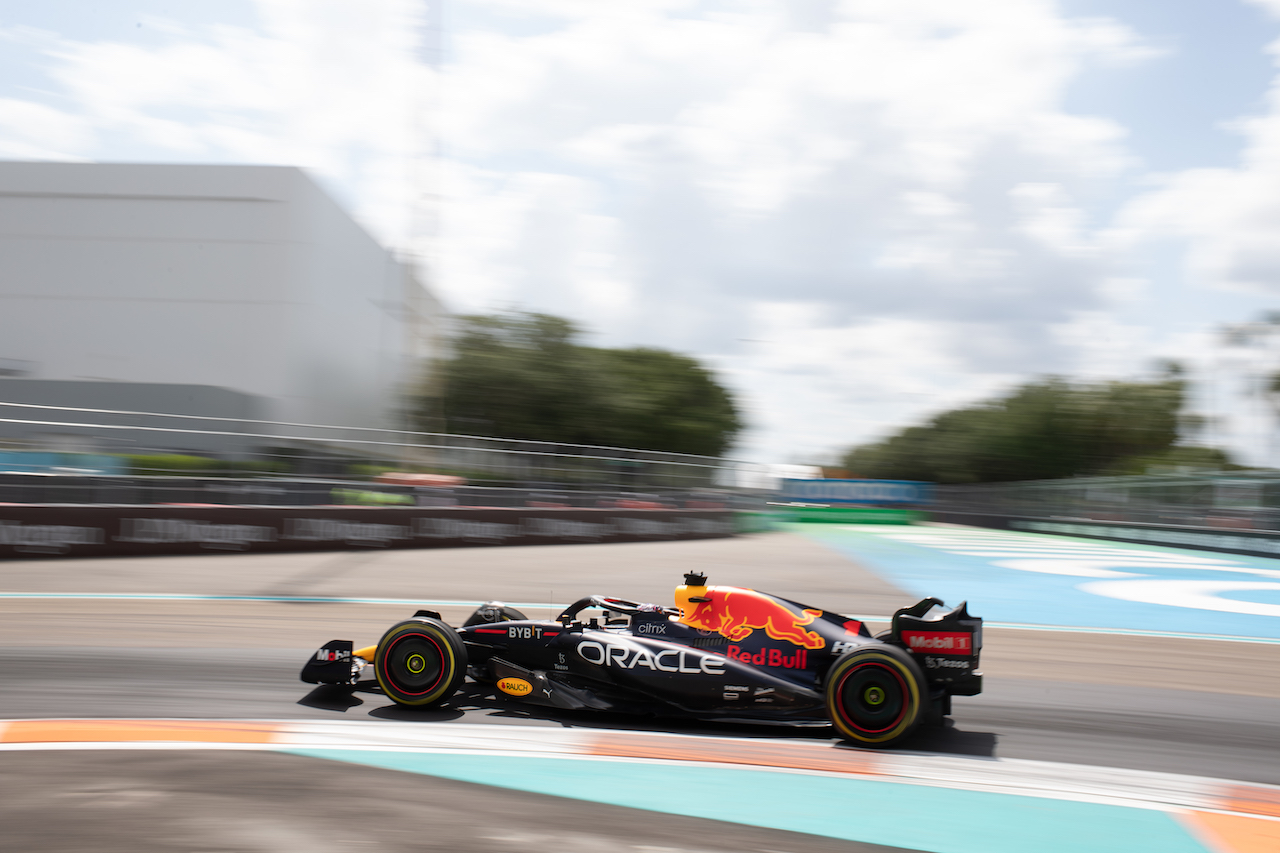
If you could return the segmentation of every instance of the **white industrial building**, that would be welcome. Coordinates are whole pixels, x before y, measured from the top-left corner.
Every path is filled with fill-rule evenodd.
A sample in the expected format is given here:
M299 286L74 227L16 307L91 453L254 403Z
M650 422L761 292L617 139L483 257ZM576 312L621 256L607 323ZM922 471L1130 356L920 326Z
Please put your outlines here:
M261 398L252 408L268 420L364 427L401 427L402 395L416 383L436 347L443 310L406 264L372 238L304 172L293 167L147 165L0 162L0 374L9 394L70 406L84 397L84 382L102 383L91 397L98 407L113 398L110 383L135 383L134 393L118 395L132 409L152 399L155 411L171 411L180 395L142 387L209 386Z

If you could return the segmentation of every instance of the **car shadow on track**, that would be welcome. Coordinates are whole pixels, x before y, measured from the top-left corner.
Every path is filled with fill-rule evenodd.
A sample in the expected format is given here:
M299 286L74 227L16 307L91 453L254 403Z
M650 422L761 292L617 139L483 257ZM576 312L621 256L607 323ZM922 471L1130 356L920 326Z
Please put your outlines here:
M491 685L469 682L444 704L430 709L414 709L390 703L371 707L365 712L371 717L394 721L433 723L457 721L504 723L523 722L569 728L642 731L719 737L804 740L830 743L833 747L860 749L837 739L830 725L725 721L597 711L572 711L532 705L513 705L509 699L499 697ZM898 746L897 751L995 757L997 737L994 733L964 730L951 719L944 719L942 726L923 727L908 740ZM375 682L367 681L354 686L321 685L297 703L312 708L343 713L366 703L358 694L365 694L371 705L387 700Z
M350 709L364 704L363 700L355 696L353 690L346 686L325 684L318 686L296 703L300 705L321 710L340 712L345 712Z
M913 735L903 746L903 751L948 754L981 757L996 757L997 735L991 732L972 731L959 728L954 720L946 719L942 726L922 728Z

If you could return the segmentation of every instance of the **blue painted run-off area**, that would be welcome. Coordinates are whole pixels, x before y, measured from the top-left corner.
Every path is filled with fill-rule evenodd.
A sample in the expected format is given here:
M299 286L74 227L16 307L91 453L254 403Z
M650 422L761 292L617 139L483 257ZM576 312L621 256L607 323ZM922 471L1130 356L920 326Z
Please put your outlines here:
M564 758L445 754L333 749L286 749L290 753L607 804L938 853L1134 853L1139 850L1166 853L1207 853L1171 814L1155 810L770 770L684 764L677 769L668 764Z
M1072 627L1159 631L1280 639L1280 561L1266 558L1028 533L924 526L790 524L786 528L831 547L916 597L935 596L953 605L967 599L970 612L989 621ZM1223 612L1233 608L1253 612Z

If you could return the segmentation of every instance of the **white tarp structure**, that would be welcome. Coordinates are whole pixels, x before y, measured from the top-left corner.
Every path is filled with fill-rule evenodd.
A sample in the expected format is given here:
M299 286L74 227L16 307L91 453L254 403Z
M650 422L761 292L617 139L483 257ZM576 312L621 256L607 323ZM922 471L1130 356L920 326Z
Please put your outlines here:
M434 349L443 311L407 265L377 243L303 171L292 167L145 165L0 162L0 366L7 377L31 381L83 381L213 386L263 398L270 420L350 426L396 426L403 392L415 382Z

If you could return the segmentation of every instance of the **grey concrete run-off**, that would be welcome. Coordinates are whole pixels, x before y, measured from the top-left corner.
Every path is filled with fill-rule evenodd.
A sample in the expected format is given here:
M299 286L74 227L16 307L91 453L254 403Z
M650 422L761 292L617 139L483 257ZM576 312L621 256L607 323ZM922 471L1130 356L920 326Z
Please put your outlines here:
M893 853L894 848L559 798L549 794L529 793L297 756L258 752L168 752L115 750L5 753L0 802L1 848L14 851L122 853L318 853L444 850L460 853L509 853L514 850L550 850L571 853Z
M779 532L724 539L584 545L385 551L379 550L311 553L129 557L101 559L11 560L0 563L0 588L7 592L157 593L414 598L455 600L570 601L590 592L605 592L656 602L671 602L673 588L692 570L707 573L711 583L755 587L842 612L888 612L915 602L913 597L821 545L797 535Z

